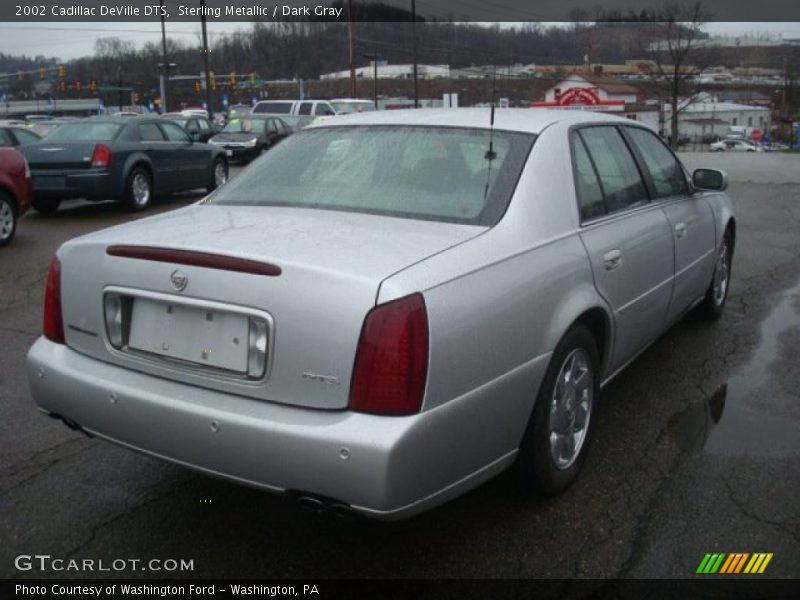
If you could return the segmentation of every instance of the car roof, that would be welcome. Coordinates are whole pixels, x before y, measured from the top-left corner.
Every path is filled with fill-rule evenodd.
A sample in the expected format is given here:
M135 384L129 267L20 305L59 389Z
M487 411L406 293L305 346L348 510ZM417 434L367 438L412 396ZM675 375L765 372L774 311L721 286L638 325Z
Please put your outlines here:
M490 129L491 108L469 108L441 109L411 109L385 110L343 115L313 125L308 128L356 125L390 125L460 127ZM572 124L615 121L636 125L635 121L609 115L580 110L566 110L535 108L496 108L495 113L494 129L539 134L547 127L557 122Z

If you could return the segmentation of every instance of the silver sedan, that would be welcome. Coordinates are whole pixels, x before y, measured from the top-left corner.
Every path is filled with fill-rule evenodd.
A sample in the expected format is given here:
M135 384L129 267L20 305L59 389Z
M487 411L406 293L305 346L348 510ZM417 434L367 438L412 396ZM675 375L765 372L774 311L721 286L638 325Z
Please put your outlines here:
M575 480L586 458L600 389L690 309L716 319L725 305L737 230L722 171L700 169L690 175L657 135L633 121L577 111L461 109L375 112L335 118L295 134L197 205L74 239L60 247L48 274L43 335L31 348L27 362L32 393L40 409L91 435L213 475L291 496L310 506L347 510L382 519L404 518L445 502L513 466L524 491L542 494L560 493Z

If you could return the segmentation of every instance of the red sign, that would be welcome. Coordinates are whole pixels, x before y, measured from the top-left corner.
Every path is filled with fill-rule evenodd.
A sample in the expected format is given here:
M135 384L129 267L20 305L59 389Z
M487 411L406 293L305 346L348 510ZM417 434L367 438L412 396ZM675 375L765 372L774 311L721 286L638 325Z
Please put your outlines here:
M588 88L574 87L562 92L556 89L555 96L555 101L546 101L532 102L530 106L539 107L567 107L576 106L599 107L624 106L624 100L600 100L597 88Z

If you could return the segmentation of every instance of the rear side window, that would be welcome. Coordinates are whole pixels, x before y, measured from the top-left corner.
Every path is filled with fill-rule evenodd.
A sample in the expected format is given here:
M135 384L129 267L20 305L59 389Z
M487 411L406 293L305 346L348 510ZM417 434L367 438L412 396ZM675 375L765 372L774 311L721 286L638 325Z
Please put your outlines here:
M645 186L634 159L621 134L615 126L594 126L581 129L578 134L590 156L602 190L607 214L618 212L645 203L649 200Z
M19 128L14 128L14 134L21 145L22 144L28 144L36 142L40 140L40 137L34 133L25 129Z
M138 126L141 141L146 142L160 142L165 141L162 133L158 126L154 123L143 123Z
M629 127L627 131L634 144L638 149L652 178L654 190L656 198L663 198L688 193L687 184L682 167L673 154L655 134L637 127Z
M279 114L290 114L294 102L261 102L254 106L251 112L254 113Z
M576 188L582 220L589 220L606 214L603 192L593 165L582 139L576 135L573 144L574 151Z

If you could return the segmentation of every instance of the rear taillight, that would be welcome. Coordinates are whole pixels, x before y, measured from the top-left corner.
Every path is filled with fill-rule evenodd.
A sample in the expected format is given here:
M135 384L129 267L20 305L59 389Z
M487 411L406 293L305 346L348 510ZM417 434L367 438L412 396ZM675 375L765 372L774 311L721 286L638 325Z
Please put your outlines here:
M407 415L420 412L426 384L428 357L428 323L424 297L418 293L373 308L366 316L357 349L351 384L349 405L352 410L383 415Z
M57 343L65 344L65 339L62 315L61 300L61 266L57 257L53 257L49 269L46 283L44 307L43 332L44 336L50 340Z
M107 169L111 166L112 158L112 153L110 148L104 144L96 144L94 150L91 160L91 166L95 168L103 168Z

